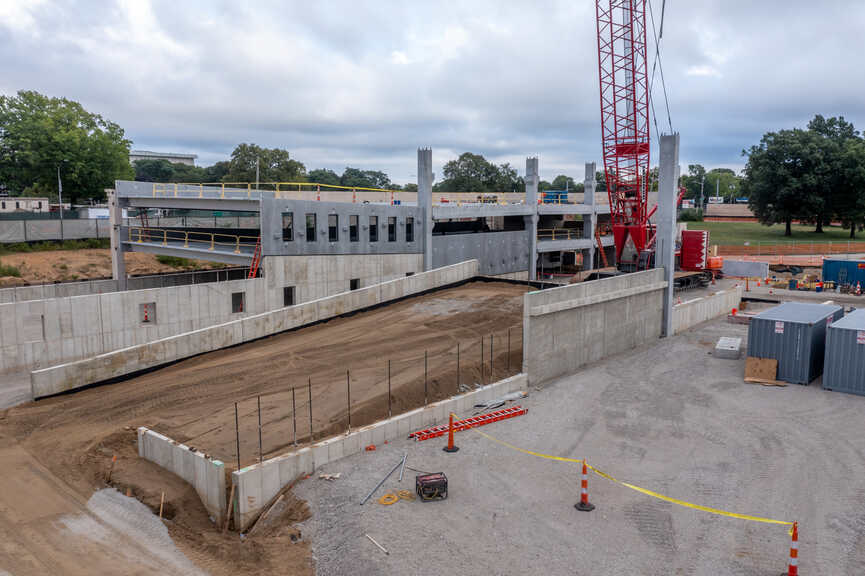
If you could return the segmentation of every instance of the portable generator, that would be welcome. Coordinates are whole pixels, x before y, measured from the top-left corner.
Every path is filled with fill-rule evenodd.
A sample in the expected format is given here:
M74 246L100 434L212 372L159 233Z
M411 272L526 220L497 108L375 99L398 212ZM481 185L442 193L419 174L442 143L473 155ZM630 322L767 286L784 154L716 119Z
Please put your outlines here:
M416 491L419 498L423 501L442 500L447 498L448 485L447 476L442 472L437 473L420 475L416 475Z

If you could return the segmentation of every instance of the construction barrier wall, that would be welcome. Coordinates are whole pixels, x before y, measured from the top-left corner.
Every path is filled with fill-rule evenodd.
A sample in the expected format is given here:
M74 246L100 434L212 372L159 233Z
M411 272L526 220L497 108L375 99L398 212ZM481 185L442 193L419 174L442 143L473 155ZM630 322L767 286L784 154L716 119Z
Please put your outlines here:
M0 220L0 243L13 243L55 240L64 240L98 238L109 238L110 232L110 222L106 219L63 219L62 224L59 219L29 219L25 220Z
M369 444L380 445L384 442L406 437L409 433L443 423L447 420L450 413L461 413L469 410L476 404L490 401L507 393L526 389L527 381L525 373L518 375L481 387L470 392L431 404L358 429L348 434L341 434L301 449L241 469L232 473L232 482L235 486L234 511L235 525L244 530L252 524L277 496L284 487L291 484L300 476L313 473L316 468L339 459L363 451Z
M656 339L660 336L663 317L663 295L666 284L661 268L614 277L528 293L524 298L523 322L524 360L523 369L532 385L574 372L581 366Z
M477 275L478 261L472 260L466 262L303 303L210 326L159 339L155 337L147 341L105 353L95 352L85 359L36 370L31 373L31 386L34 399L62 392L169 363L192 356L239 344L407 296L466 280ZM178 287L181 295L196 288L230 290L234 282ZM93 311L77 307L73 314L84 326L88 326L84 320L98 315L98 301ZM244 281L255 288L258 300L263 300L265 278ZM114 296L143 298L151 290L99 296L105 298ZM85 337L82 345L97 347L99 340L98 334L92 340ZM221 298L211 306L218 307L226 301L230 304L230 298ZM209 305L206 299L194 305L206 309ZM165 295L169 289L162 289L161 296L172 302L171 298ZM44 306L45 302L18 304ZM111 326L111 316L108 315L107 325Z
M691 327L716 317L730 313L733 308L738 308L740 304L743 290L740 285L729 289L717 292L709 296L692 299L673 306L673 333L677 334Z
M196 451L165 436L144 427L138 427L138 453L140 457L153 462L187 481L196 491L205 507L216 523L220 525L227 510L225 493L226 477L223 462L209 458L204 453Z
M728 258L724 258L722 273L726 276L760 278L767 278L769 275L769 262L759 262L739 260L732 260Z

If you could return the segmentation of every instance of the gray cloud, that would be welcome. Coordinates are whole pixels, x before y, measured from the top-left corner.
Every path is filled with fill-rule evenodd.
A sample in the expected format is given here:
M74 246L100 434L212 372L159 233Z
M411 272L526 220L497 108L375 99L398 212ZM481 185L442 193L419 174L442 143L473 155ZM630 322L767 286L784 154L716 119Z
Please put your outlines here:
M204 164L224 158L239 141L284 147L310 168L355 166L386 171L397 181L413 181L416 146L433 146L435 169L466 149L523 168L525 156L538 154L544 179L565 172L582 178L582 162L601 159L594 5L590 0L527 3L476 2L278 2L230 3L127 0L109 3L0 0L0 57L4 63L0 92L10 94L24 88L72 98L123 126L138 148L197 152ZM865 11L860 1L840 2L712 0L693 2L668 0L662 49L673 127L682 133L682 162L741 168L741 152L767 131L805 124L814 114L843 115L856 124L865 124L865 77L858 62ZM668 129L659 83L655 94L659 127Z

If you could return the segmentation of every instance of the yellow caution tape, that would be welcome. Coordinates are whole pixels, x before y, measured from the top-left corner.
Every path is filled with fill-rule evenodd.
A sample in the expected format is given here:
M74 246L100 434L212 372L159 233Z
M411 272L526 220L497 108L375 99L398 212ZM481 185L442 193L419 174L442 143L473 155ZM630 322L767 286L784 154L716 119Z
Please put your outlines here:
M587 468L604 478L615 483L652 497L681 506L714 514L739 519L757 522L792 526L793 522L778 520L755 516L740 514L700 505L669 497L661 494L629 483L618 480L610 475L586 463ZM493 437L479 430L473 429L485 438L519 452L550 460L569 462L582 464L583 460L550 455L523 449Z

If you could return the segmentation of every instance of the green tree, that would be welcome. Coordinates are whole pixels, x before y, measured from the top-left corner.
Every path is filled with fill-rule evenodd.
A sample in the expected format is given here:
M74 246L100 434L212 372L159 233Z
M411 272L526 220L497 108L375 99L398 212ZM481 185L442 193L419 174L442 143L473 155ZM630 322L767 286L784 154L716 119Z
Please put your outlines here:
M135 173L135 180L145 182L170 182L174 180L174 165L167 160L163 159L146 159L133 162Z
M339 184L346 187L355 187L378 188L390 189L392 184L388 176L382 171L362 170L350 167L346 167L340 179Z
M418 187L416 183L406 183L402 188L402 190L409 192L416 192L418 191Z
M130 142L118 125L86 110L79 103L63 98L51 98L34 91L19 91L16 96L0 96L0 180L11 194L21 194L25 192L46 194L53 198L57 197L57 174L59 166L63 182L64 200L74 203L88 198L104 199L104 189L112 187L115 179L133 179L134 171L129 162Z
M846 198L842 201L843 209L835 206L847 184L846 180L851 173L844 165L846 153L850 152L846 143L859 141L858 134L853 125L841 117L825 118L820 114L808 123L808 130L818 138L821 162L816 166L817 185L814 191L814 213L807 220L816 226L815 232L822 233L824 224L830 224L833 215L846 222L856 218L856 209L849 204L850 199ZM853 213L848 213L847 209L852 209Z
M837 185L833 192L833 208L836 218L841 222L842 226L850 229L850 239L855 238L856 229L865 223L865 140L857 138L851 138L844 141L836 167L839 177Z
M256 165L258 161L259 182L301 182L306 180L306 168L301 162L291 159L288 150L276 148L270 149L261 147L255 144L242 143L235 148L231 155L227 172L222 180L226 182L239 183L256 182Z
M766 225L784 222L786 236L792 235L791 227L793 219L807 219L812 217L823 199L814 191L818 189L819 164L823 161L820 149L820 141L814 132L798 129L766 133L759 144L742 153L748 157L745 169L744 190L749 197L749 205L760 222Z
M735 198L741 196L741 179L733 170L725 168L715 168L705 173L705 186L704 193L706 197L718 195L725 198Z
M699 164L692 164L688 166L688 174L681 177L681 185L688 189L684 197L699 200L701 188L706 172L705 168ZM704 203L706 196L704 193Z
M227 161L220 161L204 169L205 174L204 181L208 183L214 183L223 181L230 169L230 163Z
M340 185L340 177L334 171L327 169L316 169L310 171L308 174L308 180L313 183L333 185Z
M506 163L498 166L486 160L482 155L465 152L455 160L448 161L443 168L444 179L435 185L434 190L444 192L508 192L524 190L525 184L523 178L519 176L517 170Z

